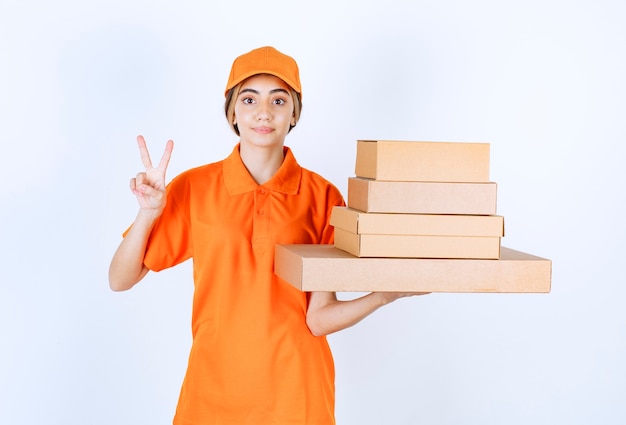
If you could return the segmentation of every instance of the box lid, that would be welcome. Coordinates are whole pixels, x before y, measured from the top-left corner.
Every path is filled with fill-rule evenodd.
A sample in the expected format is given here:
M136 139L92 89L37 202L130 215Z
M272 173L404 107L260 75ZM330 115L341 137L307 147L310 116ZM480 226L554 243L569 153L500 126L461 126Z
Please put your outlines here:
M364 212L348 207L335 206L331 212L330 225L357 234L417 235L450 236L504 236L504 217L496 215L467 215L433 214L380 213Z

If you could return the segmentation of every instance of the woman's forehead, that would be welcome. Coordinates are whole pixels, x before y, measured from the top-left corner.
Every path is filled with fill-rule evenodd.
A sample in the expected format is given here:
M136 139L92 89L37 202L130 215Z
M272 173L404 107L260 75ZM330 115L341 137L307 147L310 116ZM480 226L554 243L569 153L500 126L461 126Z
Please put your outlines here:
M255 86L259 86L277 88L281 88L287 90L291 87L281 79L273 75L267 74L258 74L247 78L242 83L241 89L250 88L254 88Z

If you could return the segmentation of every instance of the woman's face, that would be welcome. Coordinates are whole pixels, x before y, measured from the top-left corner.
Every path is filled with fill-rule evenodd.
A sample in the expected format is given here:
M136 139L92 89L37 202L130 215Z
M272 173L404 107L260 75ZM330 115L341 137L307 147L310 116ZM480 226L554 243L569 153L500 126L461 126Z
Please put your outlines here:
M286 83L277 77L265 74L261 74L250 77L243 82L235 103L234 122L238 127L242 144L250 144L263 147L282 146L291 125L295 125L294 110L294 103L290 93L290 88Z

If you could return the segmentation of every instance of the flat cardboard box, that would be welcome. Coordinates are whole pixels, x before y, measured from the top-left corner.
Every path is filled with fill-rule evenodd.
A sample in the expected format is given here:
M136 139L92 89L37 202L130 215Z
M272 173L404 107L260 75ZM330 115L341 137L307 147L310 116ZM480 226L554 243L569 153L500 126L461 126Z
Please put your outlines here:
M360 292L381 291L435 292L466 293L548 293L551 289L552 261L502 246L500 259L496 260L430 259L364 258L356 257L331 245L304 244L306 245L277 245L275 252L275 273L280 278L302 291Z
M423 214L496 215L497 198L497 186L496 182L482 183L421 182L405 182L381 181L355 177L349 177L348 182L348 207L365 212Z
M470 182L489 182L490 145L486 143L397 141L387 140L357 140L357 148L355 172L357 176L379 180L396 181Z
M335 206L331 212L330 225L357 234L416 235L451 236L504 236L504 217L496 215L458 215L424 214L380 213L368 213L347 207Z
M358 257L386 257L409 258L438 258L471 259L498 259L500 255L500 237L472 236L445 236L423 235L390 235L368 234L357 234L336 227L334 234L336 247Z

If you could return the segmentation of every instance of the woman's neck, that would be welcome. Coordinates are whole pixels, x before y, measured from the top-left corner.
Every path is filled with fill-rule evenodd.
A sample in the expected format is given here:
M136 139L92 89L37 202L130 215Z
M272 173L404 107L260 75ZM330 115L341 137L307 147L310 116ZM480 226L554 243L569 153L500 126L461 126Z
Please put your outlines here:
M280 167L284 159L283 145L267 147L252 146L245 144L240 144L240 156L246 168L255 181L260 185L265 183L271 179Z

